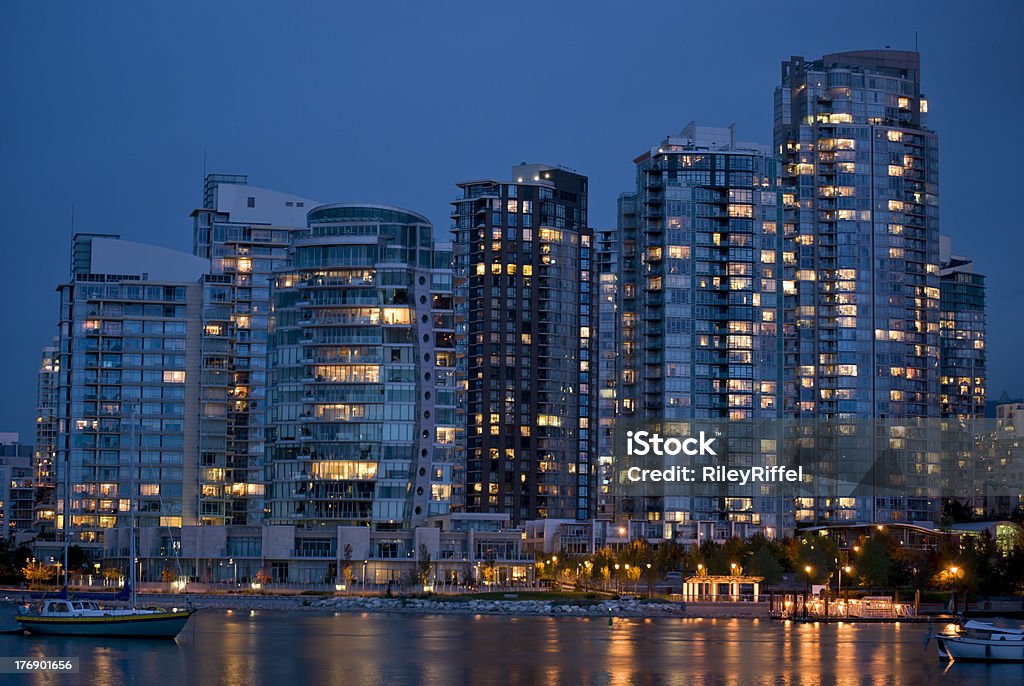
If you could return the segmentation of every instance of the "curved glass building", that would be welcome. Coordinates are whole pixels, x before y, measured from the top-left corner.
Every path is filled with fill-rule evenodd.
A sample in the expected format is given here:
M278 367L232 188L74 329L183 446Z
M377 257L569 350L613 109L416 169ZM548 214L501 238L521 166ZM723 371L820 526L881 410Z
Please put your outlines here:
M274 273L269 342L270 368L266 479L269 488L267 522L310 529L342 525L406 526L449 511L453 484L455 423L454 344L451 286L451 251L447 244L435 244L431 224L424 216L394 207L336 203L315 208L308 213L309 234L293 240L288 266Z

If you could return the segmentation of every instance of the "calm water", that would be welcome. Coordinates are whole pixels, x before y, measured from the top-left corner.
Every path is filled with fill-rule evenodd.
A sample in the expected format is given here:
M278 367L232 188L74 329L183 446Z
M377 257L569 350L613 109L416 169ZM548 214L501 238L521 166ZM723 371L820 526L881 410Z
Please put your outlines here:
M933 642L926 651L921 643L927 625L801 625L755 620L618 620L610 630L605 619L357 615L322 615L300 613L207 611L199 612L176 642L0 636L0 655L54 658L79 656L79 675L0 676L0 683L69 684L200 684L296 686L300 684L523 684L690 684L714 686L844 684L999 684L1005 686L1024 683L1024 665L955 664L948 669L936 656ZM12 606L0 606L0 626L11 626Z

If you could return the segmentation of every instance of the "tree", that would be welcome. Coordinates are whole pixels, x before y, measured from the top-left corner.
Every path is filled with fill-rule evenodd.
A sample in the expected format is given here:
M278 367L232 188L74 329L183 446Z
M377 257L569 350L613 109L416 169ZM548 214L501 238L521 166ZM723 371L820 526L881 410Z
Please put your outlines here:
M79 545L70 545L68 549L68 570L78 570L82 568L86 562L86 557L85 552Z
M837 549L834 542L826 536L820 535L806 535L790 540L787 553L793 568L798 572L802 578L806 578L812 583L818 583L827 582L837 568L836 560L838 556ZM809 566L811 570L809 574L805 571Z
M493 554L488 554L483 565L483 572L485 583L488 585L492 585L498 582L498 569L496 561Z
M10 582L20 582L23 577L22 569L29 561L33 557L29 546L21 545L16 548L12 546L9 540L5 539L0 539L0 578Z
M346 543L343 550L342 583L347 584L352 580L352 574L353 570L352 559L353 549L350 543Z
M21 571L23 576L29 583L32 589L41 588L50 583L56 576L56 567L33 560L27 563L23 566Z
M606 546L598 550L593 559L593 565L591 571L592 576L594 580L599 582L607 589L612 577L615 561L615 556L610 547Z
M635 565L628 565L625 569L626 579L634 584L634 592L635 594L637 584L641 577L642 571L642 567Z
M429 550L425 544L421 543L418 549L419 554L417 564L417 577L420 584L427 585L430 580L431 572L433 566Z
M124 575L121 570L116 567L109 566L102 569L102 575L107 581L117 583L124 579Z
M770 585L780 583L784 569L778 559L769 546L761 546L755 550L747 566L749 572L754 575L763 577L766 584Z
M872 536L864 541L860 547L861 549L854 562L855 572L859 581L860 585L871 587L885 587L890 584L893 572L893 562L889 550L880 536Z

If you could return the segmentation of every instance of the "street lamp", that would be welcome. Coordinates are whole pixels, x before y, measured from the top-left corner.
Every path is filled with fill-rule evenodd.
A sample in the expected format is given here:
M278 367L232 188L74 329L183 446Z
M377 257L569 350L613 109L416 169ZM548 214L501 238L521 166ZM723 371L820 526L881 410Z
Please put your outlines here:
M838 579L837 600L841 600L842 596L842 576L844 571L849 575L851 571L851 567L848 565L844 566L840 566L838 573Z
M808 614L808 602L810 582L810 576L813 568L809 565L804 566L805 576L805 589L804 598L803 615L806 620Z
M952 612L954 615L958 614L959 579L963 577L964 573L963 569L954 565L949 568L949 572L953 578L953 599Z

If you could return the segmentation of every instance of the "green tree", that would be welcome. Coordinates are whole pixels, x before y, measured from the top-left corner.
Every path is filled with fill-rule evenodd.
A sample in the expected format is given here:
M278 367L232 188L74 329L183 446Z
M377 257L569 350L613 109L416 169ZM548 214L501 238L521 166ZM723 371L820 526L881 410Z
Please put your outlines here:
M811 583L826 583L831 577L837 568L836 560L838 556L835 544L829 537L821 535L805 535L792 539L789 543L787 554L795 571L803 578L807 574L805 568L810 567L809 579Z
M779 583L782 579L783 569L782 565L776 555L769 546L763 545L755 550L747 565L747 570L751 575L760 576L764 578L765 583L771 585Z
M876 535L864 540L860 547L860 551L852 561L856 577L860 586L884 588L891 583L894 567L892 556L882 537Z

